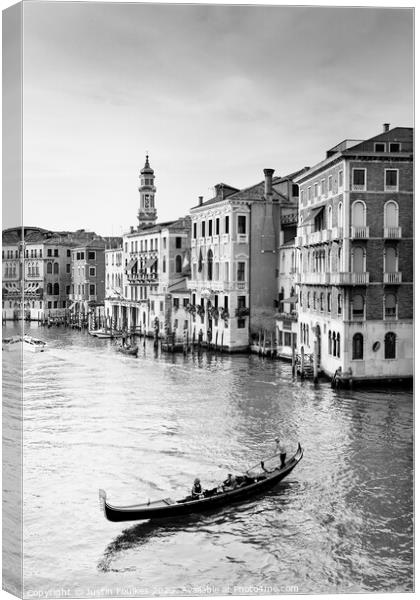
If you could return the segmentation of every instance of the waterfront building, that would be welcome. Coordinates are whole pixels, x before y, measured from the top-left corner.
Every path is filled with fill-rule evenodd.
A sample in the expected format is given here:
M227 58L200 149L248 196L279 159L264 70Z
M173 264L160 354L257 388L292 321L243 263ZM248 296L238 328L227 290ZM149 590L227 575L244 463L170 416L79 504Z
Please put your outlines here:
M170 331L173 323L171 291L185 287L185 278L189 273L190 232L191 228L189 216L172 221L157 223L155 175L147 155L145 165L140 174L140 208L138 214L138 225L123 236L122 247L122 264L115 273L122 281L121 297L107 294L106 313L118 327L151 335L156 333L160 336ZM112 279L111 266L108 261L107 271Z
M326 152L326 158L296 178L300 188L299 221L296 246L299 255L297 279L299 322L298 352L312 355L317 366L330 377L337 373L347 379L358 380L411 377L413 370L413 129L400 127L391 129L385 124L382 133L366 140L346 140Z
M119 247L121 243L121 238L96 237L88 242L77 246L71 250L71 287L70 298L72 302L71 307L73 314L87 315L90 313L101 315L101 307L104 307L105 295L105 252L107 247Z
M55 232L35 227L25 227L9 228L3 232L3 318L35 320L42 319L48 316L63 316L70 305L71 265L71 248L83 240L91 238L96 234L82 230L74 232Z
M191 335L193 339L202 338L205 342L230 351L242 351L248 349L253 340L270 339L274 345L276 332L276 308L278 301L279 286L278 247L293 238L294 232L289 226L296 222L298 188L293 179L300 171L285 177L273 178L274 169L264 169L264 180L251 187L241 190L222 183L215 186L215 196L206 202L200 196L198 205L190 210L192 221L191 256L192 273L187 285L191 292L191 308L192 314Z
M296 308L298 297L296 291L296 257L295 238L294 234L292 238L280 245L278 257L279 259L279 272L278 276L279 290L277 305L278 311L276 322L277 326L276 333L276 340L277 356L290 359L292 358L293 350L296 346L298 337L298 316ZM294 223L296 233L297 213L297 208Z

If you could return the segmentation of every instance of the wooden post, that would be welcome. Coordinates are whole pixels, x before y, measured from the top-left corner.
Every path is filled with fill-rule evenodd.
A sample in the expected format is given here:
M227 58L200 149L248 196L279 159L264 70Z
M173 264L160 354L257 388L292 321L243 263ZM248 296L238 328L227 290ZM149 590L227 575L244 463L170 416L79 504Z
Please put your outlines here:
M215 344L215 348L217 351L218 347L218 329L216 332Z
M304 377L304 359L305 361L304 349L302 345L301 352L301 360L300 371L300 375L303 380Z
M314 345L313 366L314 371L313 374L313 379L314 383L318 383L318 359L317 361L318 353L318 348L319 340L315 338Z
M221 340L221 352L223 352L223 345L224 335L224 331L222 331Z
M294 335L292 332L292 375L295 376L296 366L296 362L295 351L296 351L295 344Z
M264 328L263 341L263 355L265 355L266 345L266 331Z

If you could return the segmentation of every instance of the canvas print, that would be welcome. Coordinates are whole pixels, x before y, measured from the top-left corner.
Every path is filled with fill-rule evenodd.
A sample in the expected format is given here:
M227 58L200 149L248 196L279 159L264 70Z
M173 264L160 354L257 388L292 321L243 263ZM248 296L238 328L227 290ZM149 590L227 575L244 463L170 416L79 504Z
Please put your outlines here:
M221 596L413 592L413 8L34 1L9 5L3 12L3 214L2 247L3 466L3 589L25 599L114 597Z

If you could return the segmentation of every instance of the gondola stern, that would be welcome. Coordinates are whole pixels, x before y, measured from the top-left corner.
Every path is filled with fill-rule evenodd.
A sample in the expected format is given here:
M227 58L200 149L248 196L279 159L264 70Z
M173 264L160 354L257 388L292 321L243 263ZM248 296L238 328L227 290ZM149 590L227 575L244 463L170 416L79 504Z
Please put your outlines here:
M99 489L99 501L100 509L105 515L106 517L105 503L106 505L106 493L103 489Z

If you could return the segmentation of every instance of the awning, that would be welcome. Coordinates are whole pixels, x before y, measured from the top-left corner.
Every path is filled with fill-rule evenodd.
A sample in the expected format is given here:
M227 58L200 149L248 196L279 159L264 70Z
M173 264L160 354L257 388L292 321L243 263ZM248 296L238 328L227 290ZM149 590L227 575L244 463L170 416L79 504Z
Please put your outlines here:
M325 207L323 204L322 206L315 208L313 208L302 222L300 225L304 225L315 219L324 209Z
M127 265L126 269L129 271L134 267L137 262L137 257L136 257L131 260L130 261Z
M149 268L153 266L157 261L157 257L153 257L155 258L151 258L147 259L145 266L145 268Z
M293 304L297 303L298 299L298 296L290 296L292 297L279 301L285 303Z

